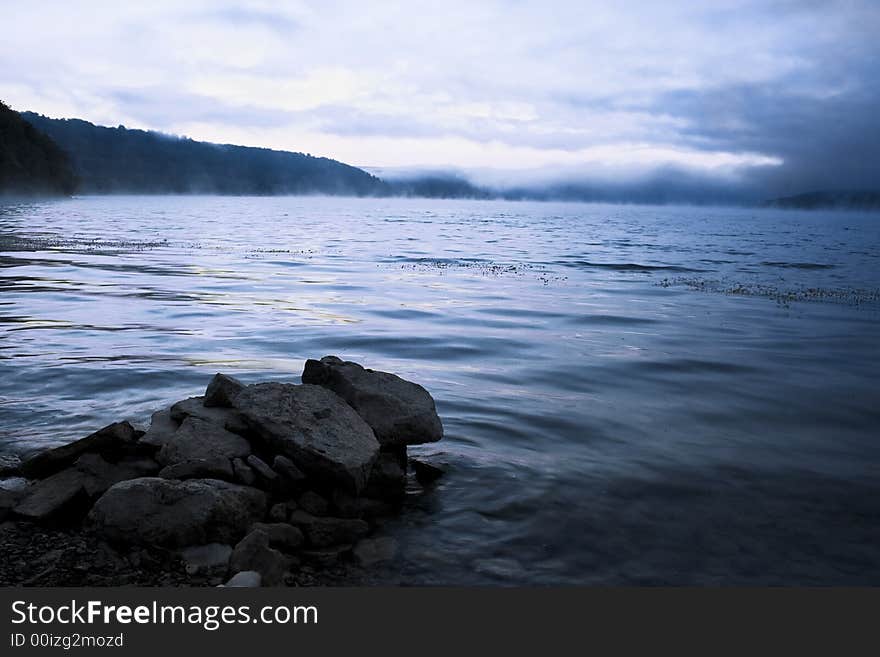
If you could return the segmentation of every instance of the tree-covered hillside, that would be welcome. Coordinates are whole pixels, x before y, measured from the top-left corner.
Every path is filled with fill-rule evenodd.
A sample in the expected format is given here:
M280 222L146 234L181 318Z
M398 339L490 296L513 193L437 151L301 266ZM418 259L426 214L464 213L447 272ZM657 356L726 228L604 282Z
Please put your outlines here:
M330 159L267 149L199 142L190 139L134 129L101 127L79 119L52 119L26 111L22 116L57 142L70 156L80 181L79 191L85 193L203 193L259 195L320 193L324 194L369 195L387 193L383 182L362 170Z
M77 184L70 162L64 152L48 137L26 121L19 114L0 101L0 195L37 194L66 195L72 194Z

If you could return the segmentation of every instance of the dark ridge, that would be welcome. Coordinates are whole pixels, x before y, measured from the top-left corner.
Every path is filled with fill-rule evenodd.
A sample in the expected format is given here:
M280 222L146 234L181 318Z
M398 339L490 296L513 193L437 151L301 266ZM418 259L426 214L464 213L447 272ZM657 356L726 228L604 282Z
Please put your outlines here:
M71 195L76 187L76 178L67 156L51 138L41 132L0 100L0 195Z
M761 204L767 207L802 209L842 209L865 210L880 210L880 191L862 190L854 190L852 191L816 191L768 200Z
M388 194L387 185L367 172L331 159L284 151L195 141L191 139L135 129L102 127L79 119L53 119L26 111L22 116L57 142L69 155L80 181L79 192L86 193L184 194L194 193L241 195L325 194L362 196Z

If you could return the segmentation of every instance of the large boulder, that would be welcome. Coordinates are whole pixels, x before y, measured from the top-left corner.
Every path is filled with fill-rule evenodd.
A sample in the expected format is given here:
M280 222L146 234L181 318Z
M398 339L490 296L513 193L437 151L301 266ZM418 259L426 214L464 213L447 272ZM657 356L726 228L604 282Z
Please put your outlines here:
M246 458L251 452L250 445L246 439L227 430L221 425L193 416L185 417L177 431L167 440L157 455L157 459L163 466L202 459L224 459L229 461L235 458Z
M319 361L310 359L306 361L302 379L303 383L320 385L336 393L357 411L371 427L383 447L418 444L439 441L443 435L443 427L430 394L420 385L410 382L390 373L366 369L357 363L344 361L334 356L326 356Z
M29 478L42 478L64 469L71 465L82 455L88 452L100 453L113 459L118 459L134 446L140 436L128 422L118 422L107 426L81 439L63 446L41 452L24 460L20 465L21 474Z
M261 519L265 513L267 501L265 494L256 489L213 479L174 480L152 477L121 482L113 486L95 503L90 516L96 528L112 541L171 547L182 547L217 542L227 544L237 541L254 522Z
M364 487L379 450L379 445L371 429L358 414L337 395L321 386L272 383L250 385L236 396L234 403L250 432L261 440L272 450L288 457L301 469L311 476L336 482L357 493Z

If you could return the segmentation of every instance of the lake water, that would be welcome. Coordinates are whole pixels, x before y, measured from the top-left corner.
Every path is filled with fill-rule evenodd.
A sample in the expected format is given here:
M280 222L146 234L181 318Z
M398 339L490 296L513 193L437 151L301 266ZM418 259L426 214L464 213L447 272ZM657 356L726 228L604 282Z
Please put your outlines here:
M369 581L394 584L880 584L880 215L738 209L336 198L85 197L58 201L0 204L0 451L21 452L74 439L120 418L144 422L152 411L200 392L217 370L246 380L298 380L305 358L334 354L420 382L434 395L447 432L443 442L411 450L448 464L448 473L431 493L413 496L403 516L386 529L400 541L401 558Z

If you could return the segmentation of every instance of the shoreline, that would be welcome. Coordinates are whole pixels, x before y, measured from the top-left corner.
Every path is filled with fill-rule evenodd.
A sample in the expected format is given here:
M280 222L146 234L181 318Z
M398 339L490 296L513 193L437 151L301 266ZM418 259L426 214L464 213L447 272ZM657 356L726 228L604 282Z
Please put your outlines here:
M77 441L38 453L21 461L5 458L0 473L25 478L27 485L0 491L0 547L6 558L0 566L0 585L41 586L221 586L274 586L353 585L367 581L371 570L395 559L397 542L381 530L386 521L400 513L407 495L430 488L443 469L408 457L406 446L441 440L443 429L430 395L422 386L330 356L307 361L302 384L262 383L247 385L220 373L214 376L203 396L186 399L154 414L148 431L139 431L126 422L115 423Z

